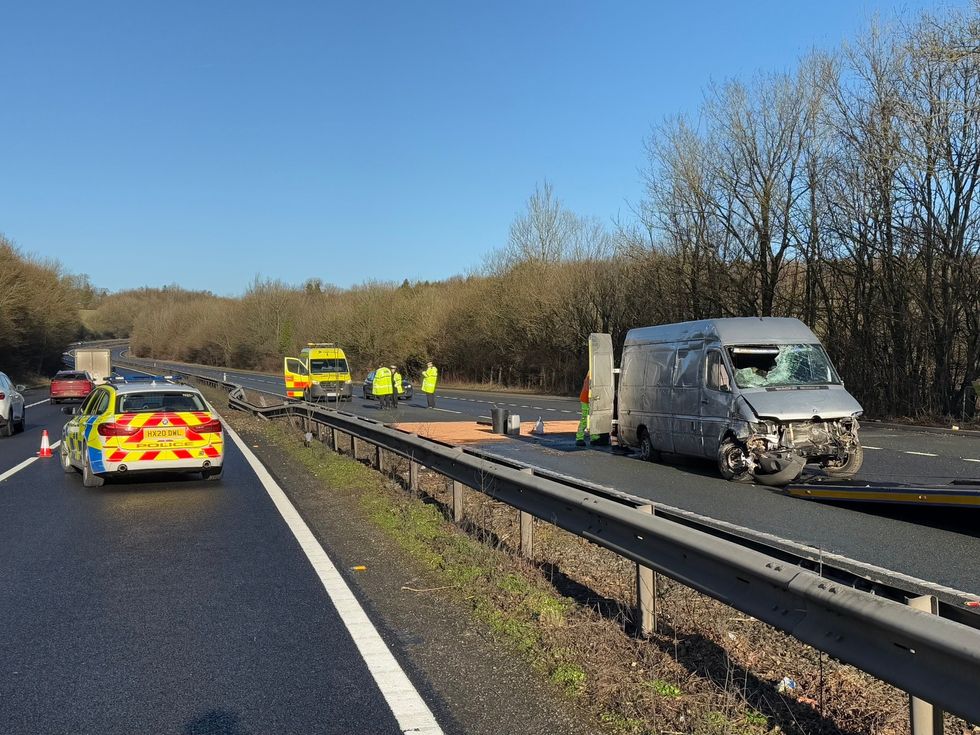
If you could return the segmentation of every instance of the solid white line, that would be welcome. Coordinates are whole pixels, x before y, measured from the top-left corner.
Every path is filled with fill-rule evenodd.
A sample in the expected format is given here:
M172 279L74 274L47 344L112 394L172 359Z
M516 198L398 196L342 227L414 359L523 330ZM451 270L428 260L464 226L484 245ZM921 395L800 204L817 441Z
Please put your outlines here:
M225 424L225 430L243 454L287 524L316 572L403 732L421 735L441 735L442 731L431 712L398 663L331 560L285 494L264 466L235 432Z
M2 482L28 466L39 459L39 457L35 456L24 461L0 475L0 482ZM60 444L60 440L49 445L52 450L56 449Z
M980 463L980 459L968 458L964 458L964 461Z
M934 457L938 457L938 455L933 453L920 452L914 451L904 451L904 453L911 455L923 456Z
M49 399L43 399L45 400L38 401L34 403L25 405L25 408L29 408L37 406L48 402Z

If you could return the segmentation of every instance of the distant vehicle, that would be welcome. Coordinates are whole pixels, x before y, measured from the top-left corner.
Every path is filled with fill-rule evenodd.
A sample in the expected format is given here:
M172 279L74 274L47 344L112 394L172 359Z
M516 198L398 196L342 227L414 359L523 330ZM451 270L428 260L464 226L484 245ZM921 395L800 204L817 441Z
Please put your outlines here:
M344 351L332 343L308 343L298 357L285 357L284 362L284 378L287 396L291 398L310 401L327 400L350 401L352 397L352 384L349 366Z
M6 374L0 372L0 435L11 436L16 432L23 432L26 424L26 408L24 399L21 392L25 390L25 386L13 384Z
M364 398L370 400L374 398L372 387L376 371L371 371L364 380L362 388L362 394ZM407 400L412 398L414 393L412 384L408 379L403 377L402 386L403 384L403 392L398 396L399 400Z
M166 377L126 378L115 377L105 384L96 387L80 406L61 409L72 417L63 428L60 456L64 472L81 471L84 487L100 487L107 476L149 472L200 472L205 480L218 480L222 477L223 459L223 429L219 419L212 414L205 400L197 389Z
M95 382L90 374L85 371L62 370L58 372L51 381L49 392L50 401L56 404L68 399L84 399L95 388Z
M79 348L74 351L74 370L88 372L92 379L97 384L103 383L112 375L111 360L111 353L109 349L99 348Z
M633 329L626 335L618 392L618 437L623 444L638 448L641 458L655 461L663 452L716 459L721 476L730 480L754 479L768 485L784 485L796 479L808 463L818 464L826 474L841 478L853 477L863 464L863 452L858 435L861 405L847 392L817 337L798 319L768 318L715 319ZM612 386L612 375L600 375L599 383ZM603 338L611 348L607 335L592 335Z

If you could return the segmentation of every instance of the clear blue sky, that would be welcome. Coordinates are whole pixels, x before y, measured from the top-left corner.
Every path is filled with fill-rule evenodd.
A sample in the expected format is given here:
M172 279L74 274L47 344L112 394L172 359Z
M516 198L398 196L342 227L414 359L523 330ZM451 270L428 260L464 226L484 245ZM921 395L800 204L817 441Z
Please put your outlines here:
M256 274L298 284L313 275L345 287L365 280L438 279L469 270L506 241L508 227L537 183L549 178L564 203L579 214L611 219L640 199L644 137L665 116L696 110L706 82L791 67L810 47L830 48L859 33L876 13L888 18L937 5L919 0L876 0L657 2L553 2L387 1L378 2L44 1L0 0L0 231L25 251L52 257L110 290L171 283L228 294L241 293Z

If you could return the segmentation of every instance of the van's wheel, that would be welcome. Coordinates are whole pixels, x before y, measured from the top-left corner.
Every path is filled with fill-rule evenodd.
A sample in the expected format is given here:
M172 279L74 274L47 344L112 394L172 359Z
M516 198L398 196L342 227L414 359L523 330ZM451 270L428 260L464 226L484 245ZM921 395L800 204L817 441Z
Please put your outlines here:
M640 459L644 461L657 462L661 460L662 456L661 452L657 450L653 447L652 440L648 432L645 428L641 428L639 435L639 453Z
M863 463L863 447L858 444L853 447L845 456L842 460L835 460L823 463L822 467L828 476L844 479L849 479L856 475Z
M2 429L3 436L9 437L14 434L14 429L13 412L12 407L9 413L5 424Z
M63 438L59 454L63 471L67 474L70 474L78 470L71 464L68 447L64 439Z
M723 441L719 449L718 458L718 466L721 476L728 481L739 482L748 480L751 475L747 457L744 446L730 438Z
M82 483L85 488L95 488L103 486L105 479L95 474L91 469L90 464L87 457L83 459L82 476Z

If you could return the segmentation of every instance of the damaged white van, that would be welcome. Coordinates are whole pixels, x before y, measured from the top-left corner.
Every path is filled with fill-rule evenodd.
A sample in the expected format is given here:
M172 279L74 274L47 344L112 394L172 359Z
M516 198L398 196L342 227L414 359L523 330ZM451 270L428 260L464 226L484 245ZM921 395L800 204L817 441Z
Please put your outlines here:
M623 351L618 392L618 431L620 443L637 448L644 459L657 460L663 452L716 459L721 475L730 480L754 480L769 485L782 485L797 479L807 462L817 464L830 476L852 478L862 465L863 454L858 435L861 405L847 392L817 337L797 318L766 318L715 319L633 329L627 333ZM593 376L611 369L611 342L606 335L592 335L601 339L590 348ZM601 417L603 406L595 406Z

